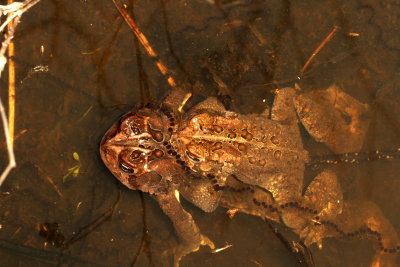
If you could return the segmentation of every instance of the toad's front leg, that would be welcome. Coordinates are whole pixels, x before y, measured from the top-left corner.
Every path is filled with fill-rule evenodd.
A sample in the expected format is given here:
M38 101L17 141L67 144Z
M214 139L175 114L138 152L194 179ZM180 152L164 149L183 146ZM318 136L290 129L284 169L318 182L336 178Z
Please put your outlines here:
M211 241L205 236L201 235L198 227L192 217L191 214L184 210L174 193L174 191L169 191L166 193L160 193L155 196L160 206L164 212L171 220L173 224L180 243L174 252L174 265L175 267L179 266L179 262L182 257L190 253L198 250L201 245L206 245L213 249L215 247L212 241Z

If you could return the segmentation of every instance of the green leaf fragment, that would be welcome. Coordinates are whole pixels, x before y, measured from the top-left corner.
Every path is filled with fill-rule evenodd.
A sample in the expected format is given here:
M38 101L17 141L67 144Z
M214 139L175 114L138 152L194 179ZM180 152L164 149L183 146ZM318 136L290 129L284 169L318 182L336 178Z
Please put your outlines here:
M65 175L64 175L62 179L63 183L65 182L67 178L71 175L72 172L70 171Z
M80 168L78 166L72 173L73 176L76 177L79 175Z
M79 154L77 152L73 152L73 154L72 155L74 160L78 161L78 164L68 169L68 172L63 176L62 181L65 182L65 181L71 174L73 177L77 177L79 174L81 165L80 160Z
M79 155L77 152L73 152L73 158L77 161L79 161L80 160Z

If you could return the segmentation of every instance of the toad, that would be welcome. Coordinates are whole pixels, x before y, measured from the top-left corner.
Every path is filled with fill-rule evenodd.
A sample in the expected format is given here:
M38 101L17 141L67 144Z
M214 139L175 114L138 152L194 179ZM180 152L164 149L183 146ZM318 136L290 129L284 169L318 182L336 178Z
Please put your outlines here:
M238 211L282 223L298 234L307 247L314 243L321 247L323 239L329 237L349 237L368 236L376 239L379 245L373 264L384 264L389 262L400 249L397 234L390 223L384 216L377 205L368 201L347 201L343 199L342 191L335 173L328 169L323 171L303 190L304 168L309 159L308 153L303 147L299 124L316 140L325 144L336 154L360 151L369 123L369 107L350 96L337 86L333 85L327 89L304 93L291 88L284 88L277 90L272 108L260 114L240 114L227 110L215 97L210 97L184 112L183 107L191 94L181 88L173 89L160 105L148 105L123 115L105 134L100 145L101 157L107 167L120 182L130 189L147 192L155 198L166 215L171 219L180 243L174 251L174 263L177 267L181 258L205 245L214 248L212 241L201 233L190 213L184 210L179 201L179 194L205 212L212 212L219 206L226 207L232 212Z

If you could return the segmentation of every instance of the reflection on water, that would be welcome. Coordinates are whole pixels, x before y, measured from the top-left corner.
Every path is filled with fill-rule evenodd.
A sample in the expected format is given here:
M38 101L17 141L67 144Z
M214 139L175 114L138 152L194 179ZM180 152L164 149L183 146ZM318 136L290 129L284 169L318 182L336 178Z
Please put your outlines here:
M16 37L17 93L16 133L27 130L17 138L15 145L18 165L1 189L0 261L6 266L29 263L52 266L62 262L105 266L129 266L134 262L139 266L159 266L172 260L167 250L175 246L177 242L171 224L150 196L128 190L118 183L102 164L98 155L98 144L103 133L122 114L144 101L162 99L169 87L141 46L136 44L128 27L123 22L111 1L81 1L43 0L24 16ZM397 90L400 38L397 32L400 7L397 3L362 1L328 2L302 1L215 1L192 0L150 1L135 1L133 11L139 25L178 81L193 87L196 95L193 104L209 95L218 95L230 109L245 113L260 112L272 103L274 86L291 86L308 57L335 25L341 29L318 55L300 82L302 90L321 89L333 83L339 84L351 95L373 107L373 118L363 150L396 150L399 146L399 94ZM211 237L219 248L232 243L231 248L214 255L205 249L183 258L182 265L199 266L233 265L278 266L296 265L296 261L263 221L247 215L238 215L231 221L222 208L211 214L205 214L188 203L183 203L194 217L203 233ZM400 225L397 209L399 183L397 160L368 162L352 165L334 165L347 199L369 199L377 203L399 233ZM329 238L324 244L324 249L310 248L317 266L366 266L372 258L375 243L369 240L347 242ZM67 240L77 240L61 248L53 246L38 234L38 225L58 223L57 231ZM304 142L311 154L327 154L328 150L305 135ZM78 175L62 179L75 164L73 152L79 153L81 167ZM319 171L311 168L305 172L308 181ZM48 72L33 72L36 66L48 66ZM282 227L283 234L293 239L290 233ZM1 153L1 162L5 162L5 153ZM45 53L39 52L43 44Z

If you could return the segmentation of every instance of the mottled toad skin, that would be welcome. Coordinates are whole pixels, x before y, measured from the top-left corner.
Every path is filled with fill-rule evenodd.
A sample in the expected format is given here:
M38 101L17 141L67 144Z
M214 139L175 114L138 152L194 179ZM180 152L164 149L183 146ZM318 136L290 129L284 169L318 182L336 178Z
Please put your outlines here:
M291 88L284 88L277 91L272 109L260 114L243 115L226 110L216 99L211 97L184 112L180 112L182 103L188 94L185 90L179 88L172 91L160 106L147 106L126 114L108 130L101 141L100 152L102 159L111 172L128 188L150 193L173 222L180 244L174 251L174 265L178 266L181 257L198 249L200 245L207 245L214 249L214 244L206 237L201 234L191 215L183 209L175 195L177 191L185 198L206 212L211 212L220 206L284 223L303 238L306 245L314 243L321 245L323 238L335 236L341 237L365 235L377 238L379 245L373 264L390 264L399 248L397 233L374 203L366 201L345 201L335 174L332 170L325 170L316 177L303 194L303 178L305 165L308 160L308 153L303 147L298 125L302 123L306 130L318 141L325 143L335 154L360 151L368 124L369 105L362 104L334 85L327 89L304 93L300 93Z

